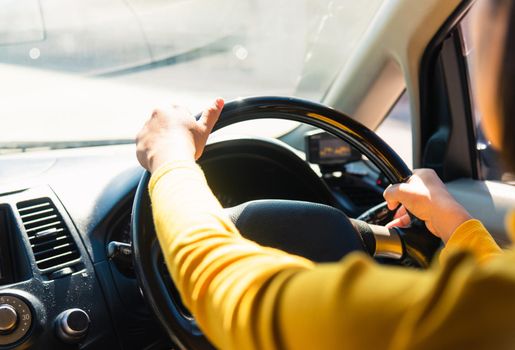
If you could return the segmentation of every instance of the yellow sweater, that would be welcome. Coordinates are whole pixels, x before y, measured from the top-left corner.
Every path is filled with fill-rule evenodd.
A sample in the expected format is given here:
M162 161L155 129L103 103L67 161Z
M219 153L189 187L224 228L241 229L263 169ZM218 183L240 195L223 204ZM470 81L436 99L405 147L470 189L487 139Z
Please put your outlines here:
M200 169L192 160L165 164L153 174L149 185L157 234L169 269L185 304L195 317L202 330L216 347L226 349L435 349L515 349L515 254L511 252L502 253L479 220L470 220L458 228L442 251L439 264L426 271L378 265L363 252L352 253L337 263L318 264L278 250L264 247L243 238L223 212L221 206L210 190ZM509 226L515 228L515 214Z

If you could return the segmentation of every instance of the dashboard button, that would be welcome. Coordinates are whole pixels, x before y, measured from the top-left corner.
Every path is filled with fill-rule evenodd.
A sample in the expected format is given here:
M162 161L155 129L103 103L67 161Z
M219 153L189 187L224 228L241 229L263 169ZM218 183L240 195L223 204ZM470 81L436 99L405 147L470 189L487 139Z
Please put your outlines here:
M0 347L9 346L22 340L27 334L31 328L32 322L32 314L31 309L26 301L20 297L10 294L0 294Z
M86 335L89 328L90 320L89 315L85 311L76 308L67 310L61 313L56 319L55 328L56 326L56 332L58 336L63 342L70 343L76 343L82 340Z
M14 307L8 304L0 304L0 333L4 334L12 332L15 328L17 324L18 319L18 315Z

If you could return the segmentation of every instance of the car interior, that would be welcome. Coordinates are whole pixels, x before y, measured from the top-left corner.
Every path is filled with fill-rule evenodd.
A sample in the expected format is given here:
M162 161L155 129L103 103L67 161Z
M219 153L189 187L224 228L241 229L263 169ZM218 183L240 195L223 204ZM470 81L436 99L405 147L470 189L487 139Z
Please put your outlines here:
M340 19L337 14L352 9L356 17L369 10L369 19L358 32L351 51L340 61L323 61L335 48L320 40L312 44L309 58L330 70L331 76L312 68L306 74L328 84L304 86L301 79L293 96L280 96L272 90L229 100L199 163L213 192L243 235L265 245L271 245L320 262L341 260L348 252L362 249L380 263L409 268L428 268L440 245L414 217L411 229L388 232L383 227L392 213L385 209L382 193L389 184L405 181L414 168L433 168L444 181L453 195L473 216L481 220L498 243L504 247L510 243L504 228L504 217L515 201L514 175L501 172L497 155L480 131L481 120L476 111L470 73L474 51L468 42L468 17L475 0L374 1L362 6L344 0L324 3L324 11L334 14L318 18L318 34ZM148 191L149 174L136 162L134 136L107 139L102 130L115 130L125 123L141 126L149 113L136 108L142 119L128 122L113 108L95 119L100 105L95 96L115 105L138 97L126 88L121 95L114 95L115 86L98 88L98 95L84 94L86 121L70 122L74 129L61 140L48 140L45 136L56 134L63 119L32 115L33 125L22 115L41 104L39 93L16 97L31 85L52 90L60 97L50 102L60 104L73 95L96 89L89 79L116 79L120 76L135 76L148 69L150 79L156 79L160 68L184 64L193 53L203 60L225 49L216 40L203 42L200 47L188 47L188 38L174 38L187 44L184 52L147 63L123 66L117 71L100 69L90 76L71 81L63 76L49 79L47 85L38 85L36 79L48 73L25 67L46 51L34 51L34 38L12 46L0 20L0 69L16 76L17 85L0 87L11 98L0 104L3 123L8 126L0 133L0 349L128 349L213 348L180 300L156 243ZM210 13L210 2L198 0L172 6L192 6L191 15ZM99 137L78 139L74 133L92 124ZM231 40L229 52L239 59L252 53ZM255 132L258 125L281 128L280 132ZM340 25L331 29L346 40ZM29 128L35 135L30 140L22 138ZM24 50L27 62L19 58L16 50ZM50 15L46 17L49 34L53 28ZM45 1L39 1L38 8L45 14ZM140 98L147 99L154 92L151 88ZM214 89L216 83L207 83L202 89ZM43 42L52 38L50 34L36 39ZM71 116L77 110L63 106ZM143 2L132 1L134 10ZM101 17L95 10L87 15ZM113 113L113 121L103 117ZM189 79L202 79L199 73Z

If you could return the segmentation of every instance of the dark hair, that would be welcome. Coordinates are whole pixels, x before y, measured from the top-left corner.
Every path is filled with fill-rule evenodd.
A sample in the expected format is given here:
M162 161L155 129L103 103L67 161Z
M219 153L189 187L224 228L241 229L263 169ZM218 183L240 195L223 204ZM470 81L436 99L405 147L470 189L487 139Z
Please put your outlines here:
M507 31L505 37L505 44L499 74L499 101L501 114L500 117L502 149L501 152L503 159L508 171L515 172L515 7L512 0L493 0L492 3L496 10L504 10L508 11L507 18Z

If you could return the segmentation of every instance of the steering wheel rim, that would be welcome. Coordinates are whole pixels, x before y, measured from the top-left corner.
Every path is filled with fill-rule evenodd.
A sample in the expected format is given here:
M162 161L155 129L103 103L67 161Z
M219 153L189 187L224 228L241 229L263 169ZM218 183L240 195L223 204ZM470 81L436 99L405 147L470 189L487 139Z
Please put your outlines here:
M343 113L321 104L297 98L271 96L273 97L253 97L232 101L226 104L214 130L247 120L271 118L291 120L309 124L329 132L344 140L360 151L381 170L391 183L399 183L408 179L412 173L402 159L375 133ZM155 234L148 191L149 173L145 172L141 178L136 192L133 206L131 231L135 272L145 299L172 341L181 348L206 349L214 349L198 328L193 319L184 315L179 302L170 296L170 292L159 274L158 244Z
M220 117L213 130L214 131L236 123L248 120L265 119L270 118L296 121L314 126L339 136L364 154L381 170L391 183L398 183L406 181L413 173L393 149L376 134L365 126L343 113L332 108L315 102L293 97L283 97L267 96L265 97L252 97L236 100L226 103Z

